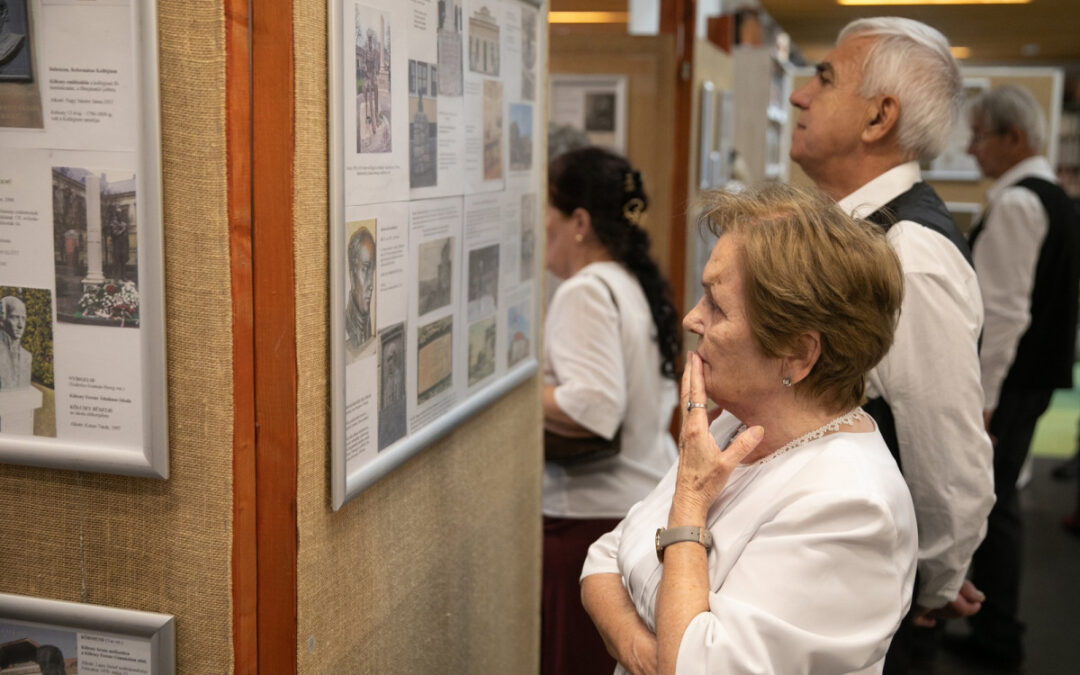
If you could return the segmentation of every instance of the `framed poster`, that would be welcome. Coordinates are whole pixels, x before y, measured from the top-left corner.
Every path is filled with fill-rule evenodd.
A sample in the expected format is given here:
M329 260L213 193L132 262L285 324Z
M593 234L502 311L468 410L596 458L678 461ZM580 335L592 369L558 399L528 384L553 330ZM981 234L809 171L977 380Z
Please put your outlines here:
M966 152L971 139L971 129L968 121L966 103L977 95L990 90L990 79L983 77L965 77L963 81L963 94L964 104L951 132L945 148L933 161L921 163L923 179L934 180L978 181L982 176L976 160Z
M626 155L627 111L627 76L621 75L552 74L550 80L550 106L549 113L551 122L584 131L592 144L608 148L622 155Z
M331 496L334 510L537 371L540 270L536 248L542 216L541 130L544 88L543 11L522 0L329 0L330 118Z
M0 462L164 478L168 476L161 188L156 3L61 0L4 0L8 21L0 27L0 46L9 45L12 52L0 66L0 278Z
M174 617L170 615L0 593L0 671L7 673L122 673L130 675L172 675L175 671L175 638Z

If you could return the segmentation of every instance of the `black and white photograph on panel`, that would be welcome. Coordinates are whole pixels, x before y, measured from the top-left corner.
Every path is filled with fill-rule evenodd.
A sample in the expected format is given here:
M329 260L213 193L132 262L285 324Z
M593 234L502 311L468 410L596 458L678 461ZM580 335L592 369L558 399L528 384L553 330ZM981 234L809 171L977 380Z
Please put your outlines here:
M398 323L379 332L379 366L378 425L378 449L382 450L406 435L405 356L405 323Z
M493 244L488 246L471 250L469 254L468 265L468 277L467 316L470 323L474 322L480 318L494 313L497 308L499 269L499 244Z
M10 81L29 82L33 79L30 25L27 0L0 0L0 82Z
M521 99L527 101L535 101L536 91L537 37L537 12L526 7L522 7L521 13L522 19L522 53L521 76Z
M409 99L409 144L410 188L434 186L437 180L437 69L435 65L409 59L408 63Z
M532 167L533 147L533 109L532 105L511 103L509 107L509 136L510 166L511 170L527 170Z
M346 227L347 241L346 247L347 293L344 315L346 362L351 363L361 356L369 352L374 345L374 318L376 314L375 284L376 274L376 238L377 220L370 219L347 223Z
M500 179L503 175L502 157L503 119L503 83L499 81L485 80L483 84L483 177L485 181Z
M613 132L616 128L616 93L605 92L585 92L585 132Z
M520 240L519 280L523 282L529 280L533 277L535 265L536 231L536 193L522 195L521 201L520 222L521 227Z
M443 392L450 389L453 381L453 315L449 315L418 328L417 337L417 403L421 404Z
M438 21L437 44L438 72L438 95L454 97L461 96L463 92L463 44L462 40L463 24L462 0L438 0Z
M498 77L500 68L500 29L498 20L490 8L484 4L469 17L469 67L471 72Z
M361 4L355 4L356 66L357 110L357 153L391 153L391 51L389 14Z
M50 437L56 437L53 325L52 320L52 294L50 290L8 286L0 286L0 433ZM71 413L76 420L91 424L95 423L94 405L97 400L82 402L72 395Z
M81 167L52 167L54 262L56 286L56 316L58 321L103 326L137 328L140 324L140 299L138 283L138 216L135 174L131 171L94 169Z
M468 333L468 345L469 349L468 362L468 385L471 386L483 380L493 374L495 370L496 332L496 316L491 316L470 325Z
M29 12L28 0L0 0L0 128L40 129L44 127L40 90L35 73L37 64L33 58L33 50L35 39L33 35L33 25Z
M65 675L79 672L78 651L78 632L16 622L0 621L0 673L22 674L39 673L43 675Z
M418 316L422 316L432 311L449 305L451 300L453 261L454 237L446 237L441 239L420 243L418 251L418 296L417 300Z

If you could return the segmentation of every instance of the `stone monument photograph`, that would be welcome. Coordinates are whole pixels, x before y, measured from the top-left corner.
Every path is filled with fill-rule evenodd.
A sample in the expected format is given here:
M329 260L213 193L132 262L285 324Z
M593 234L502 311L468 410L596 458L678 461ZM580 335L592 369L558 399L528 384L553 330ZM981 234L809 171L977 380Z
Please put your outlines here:
M138 278L138 232L135 173L129 171L105 170L70 167L53 167L52 175L54 261L57 301L57 321L116 327L136 328L140 325Z

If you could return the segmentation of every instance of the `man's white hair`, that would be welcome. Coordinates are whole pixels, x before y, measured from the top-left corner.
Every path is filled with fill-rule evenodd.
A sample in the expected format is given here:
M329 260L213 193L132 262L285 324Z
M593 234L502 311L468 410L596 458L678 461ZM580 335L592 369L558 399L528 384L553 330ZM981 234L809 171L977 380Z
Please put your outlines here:
M838 42L850 37L869 37L876 38L866 53L859 95L868 98L886 94L898 98L901 113L898 125L898 143L911 158L926 161L933 159L944 149L960 109L962 94L962 80L957 62L952 56L947 39L936 29L915 20L897 17L875 17L855 20L843 28L838 37Z
M973 123L977 121L982 123L995 133L1004 133L1014 126L1023 132L1029 149L1034 152L1041 152L1046 138L1046 121L1041 107L1029 90L1021 86L1007 84L995 88L991 91L981 93L972 99L968 105L969 120Z

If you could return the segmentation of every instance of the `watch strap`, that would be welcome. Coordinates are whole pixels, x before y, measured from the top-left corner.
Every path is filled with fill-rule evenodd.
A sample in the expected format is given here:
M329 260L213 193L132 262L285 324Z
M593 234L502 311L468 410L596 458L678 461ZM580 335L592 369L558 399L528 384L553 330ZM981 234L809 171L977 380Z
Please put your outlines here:
M709 552L712 547L712 534L708 529L694 526L683 526L671 528L657 528L655 546L658 559L662 564L664 555L664 549L671 544L687 541L692 541L701 544Z

